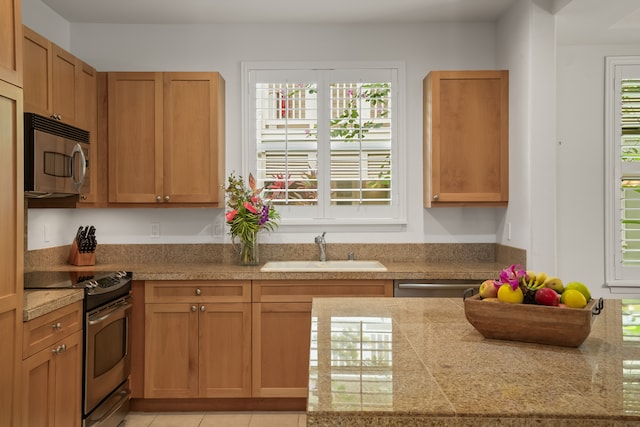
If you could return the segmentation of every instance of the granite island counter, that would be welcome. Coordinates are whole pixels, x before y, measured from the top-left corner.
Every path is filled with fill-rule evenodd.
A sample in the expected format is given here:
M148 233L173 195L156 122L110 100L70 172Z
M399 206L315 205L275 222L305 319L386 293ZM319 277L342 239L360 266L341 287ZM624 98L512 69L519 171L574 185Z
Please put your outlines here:
M332 426L369 427L382 426L476 426L480 425L539 426L621 426L640 425L640 393L636 384L640 381L640 336L623 336L621 300L606 300L603 312L594 319L590 336L579 348L570 348L484 339L465 318L462 299L417 298L385 299L320 298L313 301L307 422L309 427Z

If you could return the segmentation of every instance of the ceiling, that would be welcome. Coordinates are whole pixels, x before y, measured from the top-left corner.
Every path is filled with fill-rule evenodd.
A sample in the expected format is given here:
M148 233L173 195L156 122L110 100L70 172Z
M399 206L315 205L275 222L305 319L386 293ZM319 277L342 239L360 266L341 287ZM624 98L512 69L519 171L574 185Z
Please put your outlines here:
M42 0L69 22L157 24L227 23L394 23L449 21L495 21L515 0L305 0L108 0Z
M41 0L70 23L171 24L250 23L349 24L452 22L494 22L517 0L274 0L49 0ZM559 43L610 43L640 42L640 2L636 0L536 0L536 2L549 4L557 18L557 38Z

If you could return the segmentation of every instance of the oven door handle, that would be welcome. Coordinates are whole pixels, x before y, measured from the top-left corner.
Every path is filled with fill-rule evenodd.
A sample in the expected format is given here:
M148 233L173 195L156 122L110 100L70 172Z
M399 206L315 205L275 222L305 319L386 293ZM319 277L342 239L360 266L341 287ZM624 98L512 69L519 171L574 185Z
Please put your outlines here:
M124 302L119 305L115 307L110 311L102 316L95 319L90 319L88 323L91 326L101 323L105 321L112 316L118 313L126 310L132 307L132 304L128 302Z

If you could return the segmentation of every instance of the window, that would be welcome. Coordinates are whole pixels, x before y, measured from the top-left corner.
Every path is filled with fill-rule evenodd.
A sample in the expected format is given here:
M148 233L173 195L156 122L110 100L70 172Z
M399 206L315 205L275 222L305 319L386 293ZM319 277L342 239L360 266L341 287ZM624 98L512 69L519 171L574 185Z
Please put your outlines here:
M607 255L606 268L607 281L610 286L637 286L640 279L640 57L607 57L606 98L606 129L607 141L606 160L607 176L611 178L606 190L606 233Z
M399 119L401 86L399 82L400 67L396 65L347 67L306 64L243 64L246 111L246 151L249 161L248 170L254 173L259 186L265 188L265 195L275 203L285 224L327 220L333 223L397 223L403 221L404 211L400 203L400 172L402 161L400 157Z

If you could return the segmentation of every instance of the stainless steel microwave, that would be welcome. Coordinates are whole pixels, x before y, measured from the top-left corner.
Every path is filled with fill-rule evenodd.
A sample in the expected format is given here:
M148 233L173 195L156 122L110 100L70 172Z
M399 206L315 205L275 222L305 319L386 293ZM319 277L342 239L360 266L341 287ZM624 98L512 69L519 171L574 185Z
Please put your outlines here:
M64 197L89 192L89 176L88 172L89 146L89 132L53 119L32 113L24 113L24 169L25 173L24 180L25 197Z

